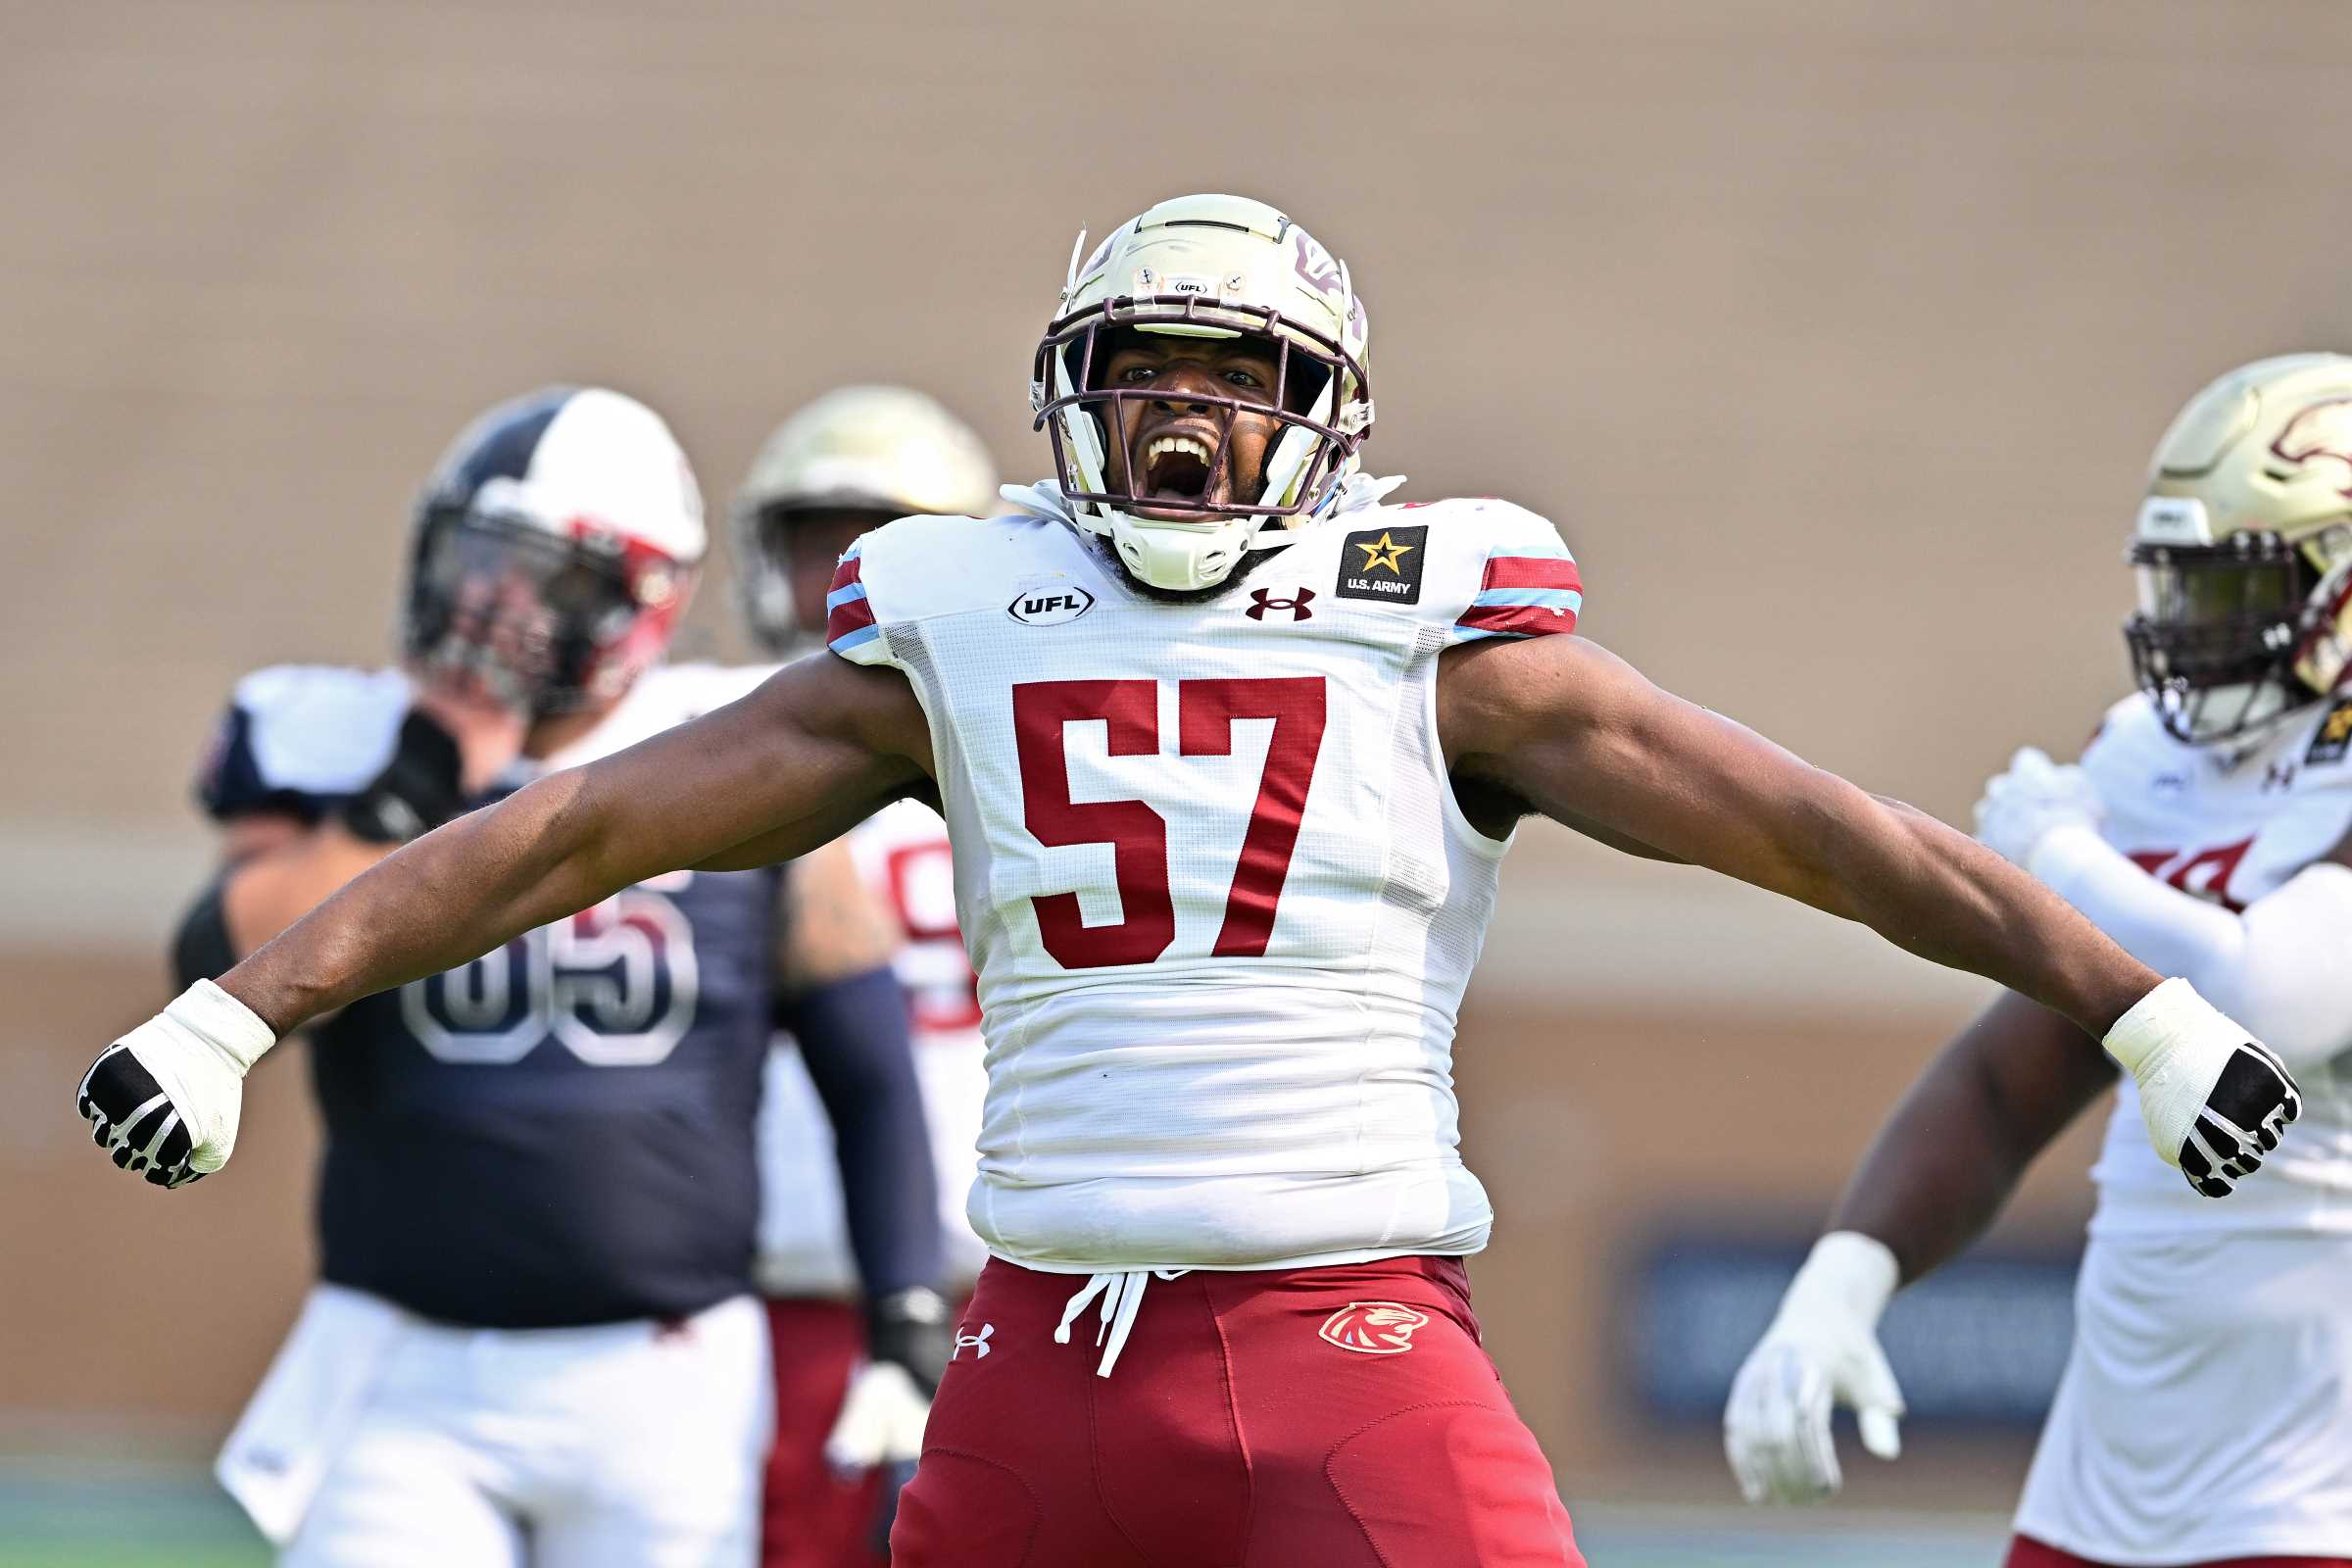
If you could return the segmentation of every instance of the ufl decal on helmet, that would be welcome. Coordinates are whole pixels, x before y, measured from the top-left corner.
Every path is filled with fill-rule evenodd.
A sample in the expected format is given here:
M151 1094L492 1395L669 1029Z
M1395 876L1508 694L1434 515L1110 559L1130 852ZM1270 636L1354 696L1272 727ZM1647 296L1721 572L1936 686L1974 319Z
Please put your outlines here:
M2128 554L2138 580L2139 607L2124 628L2137 680L2176 738L2200 745L2245 736L2343 686L2352 657L2352 356L2303 354L2260 361L2230 371L2196 394L2160 440Z
M499 405L475 419L445 453L417 505L411 573L402 626L406 657L428 676L471 682L484 697L543 716L617 697L664 650L687 601L707 543L701 496L683 453L661 417L635 400L606 389L555 387Z
M1366 366L1367 320L1347 268L1302 228L1265 203L1229 195L1196 195L1163 202L1122 226L1081 263L1086 235L1079 235L1058 313L1039 346L1033 368L1032 406L1054 448L1057 481L1082 527L1103 537L1139 581L1166 590L1196 590L1225 581L1249 551L1282 545L1291 519L1316 514L1333 502L1373 421ZM1109 451L1124 451L1140 408L1159 395L1152 388L1098 386L1105 333L1119 328L1174 337L1261 340L1277 357L1271 403L1186 392L1184 402L1218 415L1216 451L1190 465L1180 493L1137 494L1143 476L1114 480ZM1255 495L1229 494L1234 421L1244 415L1279 421Z

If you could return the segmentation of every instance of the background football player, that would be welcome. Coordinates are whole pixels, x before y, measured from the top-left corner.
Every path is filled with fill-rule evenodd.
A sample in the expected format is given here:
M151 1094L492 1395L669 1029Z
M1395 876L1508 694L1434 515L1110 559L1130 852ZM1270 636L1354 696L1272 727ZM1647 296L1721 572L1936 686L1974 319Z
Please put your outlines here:
M2077 1292L2076 1341L2020 1504L2009 1568L2239 1562L2352 1563L2352 1094L2336 1059L2352 1043L2352 357L2310 353L2263 361L2224 375L2189 402L2159 443L2129 550L2141 599L2126 629L2139 692L2113 707L2077 767L2023 750L1977 808L1983 841L2043 879L2151 967L2185 977L2259 1034L2306 1086L2307 1123L2238 1199L2207 1205L2182 1190L2140 1137L2141 1096L2125 1080L2093 1176L2100 1192ZM1812 1500L1839 1485L1829 1422L1833 1403L1857 1407L1866 1447L1893 1458L1902 1398L1875 1333L1889 1295L1963 1249L1992 1218L2031 1160L2116 1077L2061 1018L2011 995L1956 1037L1889 1117L1735 1387L1726 1413L1727 1451L1749 1500Z
M322 1281L221 1458L220 1474L292 1564L748 1565L768 1419L766 1337L750 1279L757 1191L752 1129L776 1009L791 1017L861 1192L858 1260L880 1300L926 1298L939 1262L933 1185L884 919L843 852L775 873L682 871L647 880L461 966L347 1007L315 1029L312 1068L326 1134L318 1211ZM187 978L218 972L404 841L539 773L615 750L735 696L749 678L710 667L658 665L706 551L702 505L684 456L653 412L609 390L551 389L491 410L449 450L418 506L399 670L275 667L242 681L200 787L223 832L229 864L185 921L177 956Z
M770 1062L760 1123L763 1200L758 1269L775 1345L776 1438L768 1462L762 1544L764 1568L850 1568L883 1561L890 1499L878 1494L912 1470L921 1423L905 1423L914 1443L896 1448L855 1430L835 1431L854 1378L889 1380L888 1363L859 1372L869 1338L895 1332L887 1323L870 1329L854 1303L858 1286L827 1118L796 1048L785 1043ZM747 625L767 652L782 658L818 648L838 561L861 534L906 514L985 514L997 506L996 470L980 438L931 398L904 387L857 386L834 390L784 420L761 447L730 510L740 600ZM958 1298L975 1282L987 1252L963 1215L975 1170L986 1076L975 977L957 931L952 858L944 820L926 805L907 799L884 808L844 841L871 891L894 917L900 944L894 964L905 991L940 1189L947 1262L944 1289ZM826 1454L830 1434L837 1453L886 1461L847 1473ZM877 1389L859 1406L891 1397Z
M1583 589L1551 525L1500 500L1389 507L1356 459L1372 417L1364 314L1345 267L1282 213L1238 197L1163 202L1074 261L1030 378L1057 469L1001 519L903 518L865 537L834 578L827 645L724 710L525 790L411 845L212 986L197 986L92 1063L80 1099L101 1142L174 1177L225 1158L244 1065L312 1013L438 968L668 867L760 864L823 844L888 801L937 784L952 833L961 926L980 977L991 1084L971 1216L990 1248L891 1540L899 1568L1085 1568L1140 1562L1352 1565L1580 1564L1550 1470L1481 1350L1462 1257L1486 1245L1492 1210L1459 1154L1450 1039L1516 821L1537 810L1632 850L1701 863L1869 924L1914 953L1986 973L2063 1012L2142 1073L2150 1138L2213 1186L2247 1172L2299 1108L2284 1069L2180 981L2161 981L2034 880L1942 824L1804 764L1737 724L1667 695L1573 631Z

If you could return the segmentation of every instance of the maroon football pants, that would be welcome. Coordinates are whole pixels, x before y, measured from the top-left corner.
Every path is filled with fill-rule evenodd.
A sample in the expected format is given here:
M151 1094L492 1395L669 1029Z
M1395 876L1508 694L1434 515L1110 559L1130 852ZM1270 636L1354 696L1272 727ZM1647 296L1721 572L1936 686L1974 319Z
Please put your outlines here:
M892 1545L895 1568L1585 1568L1546 1460L1511 1406L1483 1348L1459 1260L1407 1256L1353 1266L1152 1278L1111 1376L1099 1377L1098 1317L1090 1306L1062 1345L1053 1335L1082 1278L990 1262L959 1324L957 1351L932 1410L919 1471L902 1495Z
M2014 1538L2003 1568L2104 1568L2108 1566L2061 1550L2032 1538L2020 1535ZM2263 1556L2230 1559L2195 1565L2194 1568L2352 1568L2352 1562L2340 1557Z
M879 1505L879 1475L871 1472L844 1480L828 1465L822 1448L864 1350L863 1323L855 1305L835 1300L771 1298L767 1302L775 1384L775 1438L767 1461L762 1502L761 1568L877 1568L888 1560L873 1544Z

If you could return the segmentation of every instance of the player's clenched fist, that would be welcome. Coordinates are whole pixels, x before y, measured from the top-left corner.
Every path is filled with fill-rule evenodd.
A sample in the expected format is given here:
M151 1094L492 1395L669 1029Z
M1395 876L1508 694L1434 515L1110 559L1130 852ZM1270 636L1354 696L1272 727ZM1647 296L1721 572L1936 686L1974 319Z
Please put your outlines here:
M156 1186L176 1187L220 1168L232 1152L239 1117L242 1080L254 1060L275 1043L275 1035L262 1019L211 981L199 981L157 1015L109 1046L85 1073L77 1094L77 1110L92 1123L94 1142L110 1151L117 1166L138 1172Z
M2104 1039L2105 1048L2136 1080L2143 1119L2157 1155L2180 1169L2192 1188L2206 1197L2227 1197L2239 1179L2260 1168L2262 1155L2277 1148L2285 1127L2301 1114L2302 1102L2297 1084L2279 1059L2208 1003L2182 978L2166 979L2118 1020Z

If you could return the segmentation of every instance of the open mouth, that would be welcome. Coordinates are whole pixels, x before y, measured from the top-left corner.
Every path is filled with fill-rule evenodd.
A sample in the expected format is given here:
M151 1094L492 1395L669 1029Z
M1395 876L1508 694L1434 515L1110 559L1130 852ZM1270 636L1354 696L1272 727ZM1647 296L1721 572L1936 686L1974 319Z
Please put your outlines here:
M1140 444L1140 484L1136 487L1139 512L1174 516L1197 516L1199 504L1216 501L1230 487L1226 476L1219 471L1217 438L1211 435L1190 431L1164 431L1147 436ZM1152 502L1174 503L1168 508L1152 508Z

